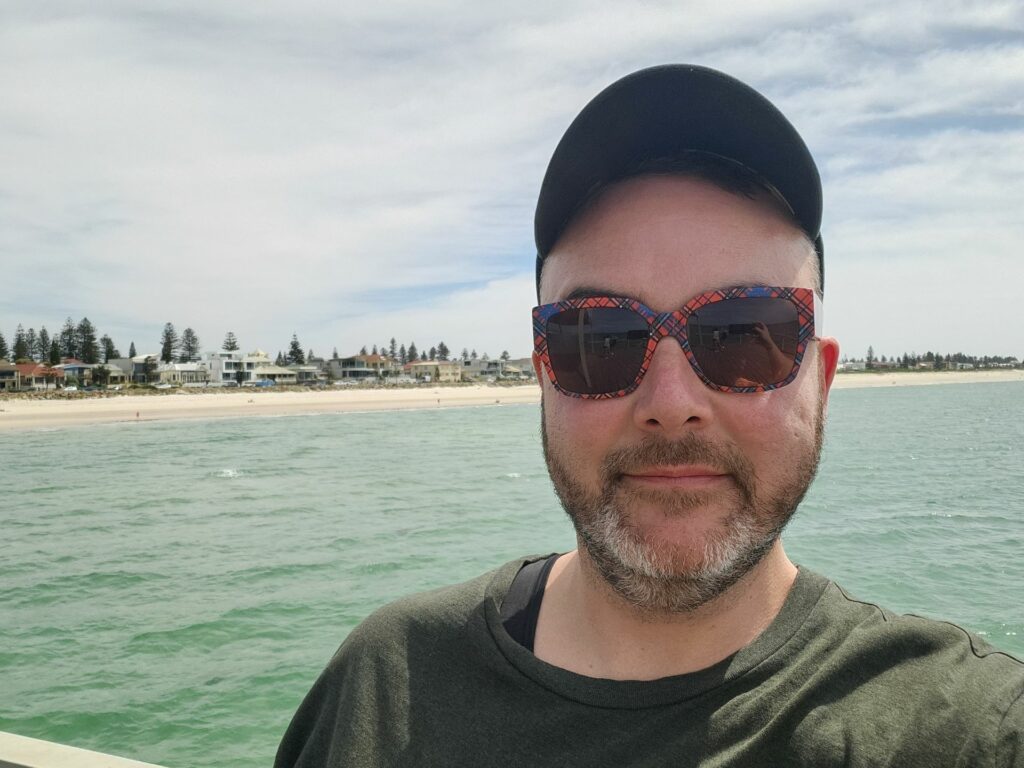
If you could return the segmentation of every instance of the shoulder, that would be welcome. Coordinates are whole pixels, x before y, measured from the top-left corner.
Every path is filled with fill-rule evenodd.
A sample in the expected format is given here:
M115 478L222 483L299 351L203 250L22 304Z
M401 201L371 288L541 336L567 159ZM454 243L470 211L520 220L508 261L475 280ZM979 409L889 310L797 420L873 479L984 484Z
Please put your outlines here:
M510 562L467 581L403 597L377 609L352 631L338 650L327 669L370 655L378 659L393 656L403 658L412 653L428 653L437 648L450 648L486 631L485 603L503 595L515 574L527 558Z

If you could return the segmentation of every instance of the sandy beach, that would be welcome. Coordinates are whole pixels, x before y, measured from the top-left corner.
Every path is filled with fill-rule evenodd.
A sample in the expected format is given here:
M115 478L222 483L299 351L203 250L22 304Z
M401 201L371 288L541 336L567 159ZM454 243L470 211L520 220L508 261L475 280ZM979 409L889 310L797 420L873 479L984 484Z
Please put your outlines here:
M58 399L0 397L0 431L54 428L120 422L148 422L166 420L207 419L406 409L442 408L533 403L539 402L540 388L533 384L518 386L478 386L381 389L338 389L274 392L249 390L192 392L185 390L165 394L101 396ZM834 386L838 389L889 386L910 386L1009 381L1024 381L1024 370L991 370L968 372L847 373L837 375Z

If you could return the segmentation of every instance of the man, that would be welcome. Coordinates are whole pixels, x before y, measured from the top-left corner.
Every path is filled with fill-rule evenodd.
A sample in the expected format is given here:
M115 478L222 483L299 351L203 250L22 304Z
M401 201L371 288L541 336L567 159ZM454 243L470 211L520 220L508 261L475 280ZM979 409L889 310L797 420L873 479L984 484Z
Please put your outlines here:
M764 97L723 74L697 67L669 66L640 71L608 87L579 114L554 153L539 196L536 219L539 306L534 309L535 367L542 382L544 451L555 488L578 533L573 553L515 561L472 582L399 601L376 612L351 634L300 707L279 749L278 766L465 765L1024 766L1024 664L950 624L899 616L854 599L823 577L797 567L786 556L779 536L814 477L839 345L820 331L823 260L820 181L813 160L794 128Z

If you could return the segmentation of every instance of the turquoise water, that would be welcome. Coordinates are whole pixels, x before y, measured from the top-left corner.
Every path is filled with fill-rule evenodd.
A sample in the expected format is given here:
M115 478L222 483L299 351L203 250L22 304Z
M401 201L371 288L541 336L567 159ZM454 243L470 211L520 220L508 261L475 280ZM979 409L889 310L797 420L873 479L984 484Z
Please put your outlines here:
M401 594L462 580L521 554L571 548L574 539L549 486L539 446L539 411L534 405L484 408L102 426L1 435L0 510L4 537L0 584L0 729L177 767L267 766L296 705L345 634L374 607ZM1024 383L841 390L832 395L826 449L819 477L785 538L791 558L837 579L855 593L898 610L948 618L984 634L997 646L1024 656Z

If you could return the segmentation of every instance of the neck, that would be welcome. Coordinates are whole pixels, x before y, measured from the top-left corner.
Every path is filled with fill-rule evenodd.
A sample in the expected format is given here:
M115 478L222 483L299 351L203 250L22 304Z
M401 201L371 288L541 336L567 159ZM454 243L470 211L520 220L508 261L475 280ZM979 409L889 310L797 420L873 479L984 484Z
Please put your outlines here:
M623 680L649 680L696 671L712 665L743 648L759 636L780 611L798 573L785 554L779 540L756 567L720 596L690 613L653 614L626 603L597 572L582 547L559 558L549 576L537 626L535 652L539 659L573 672L592 677Z

